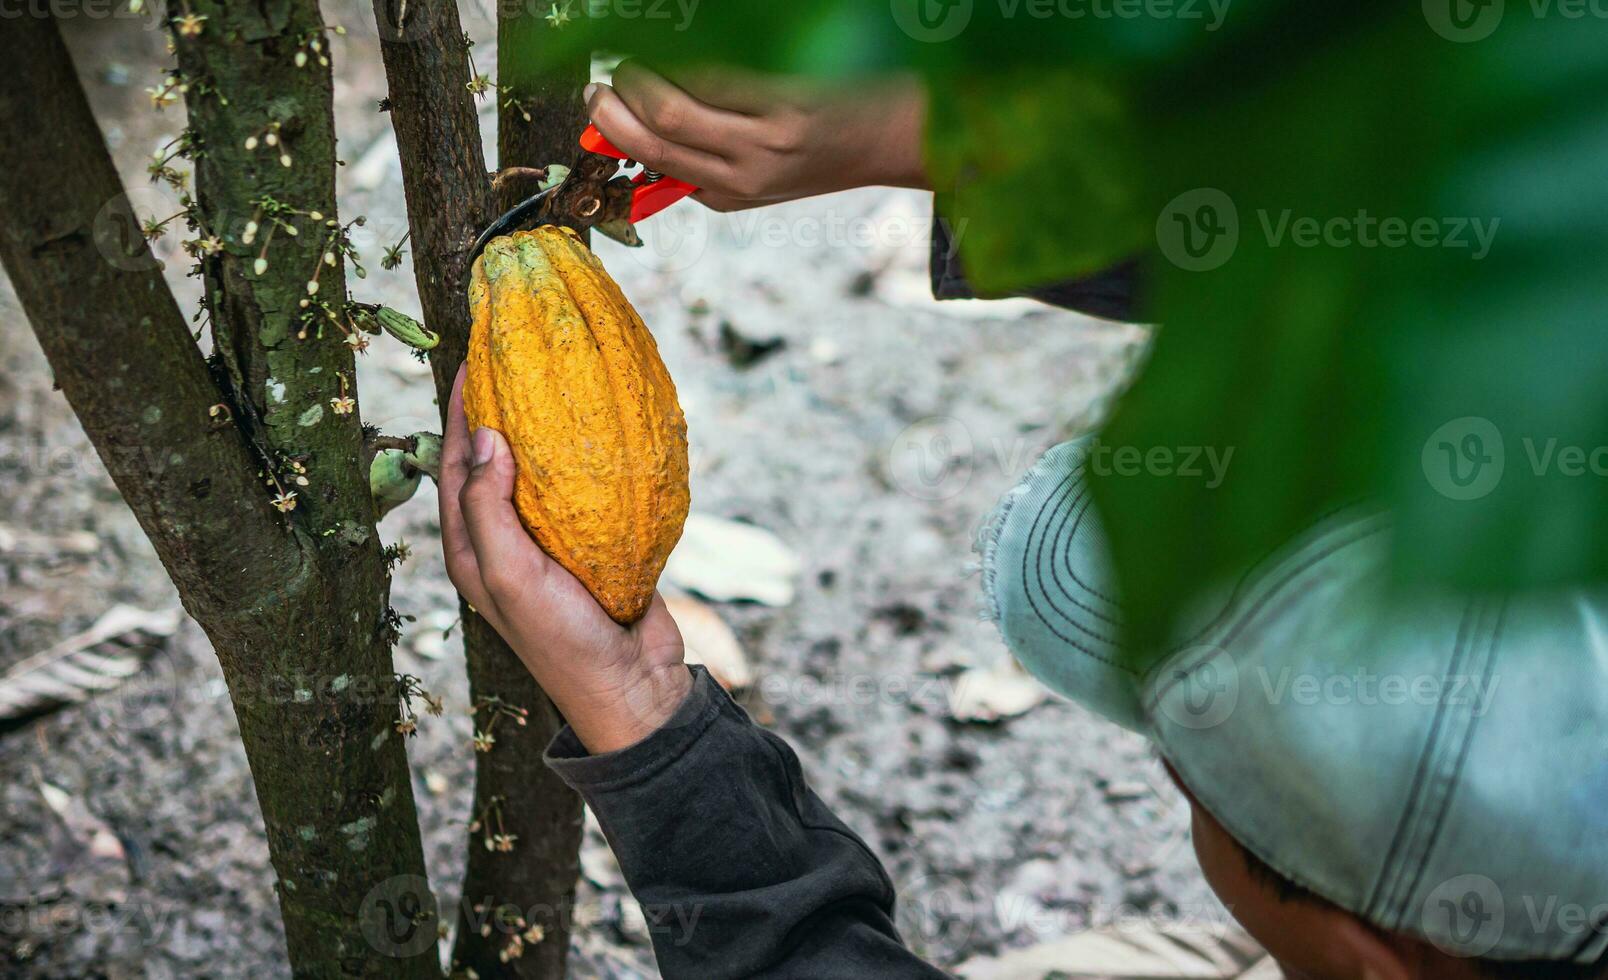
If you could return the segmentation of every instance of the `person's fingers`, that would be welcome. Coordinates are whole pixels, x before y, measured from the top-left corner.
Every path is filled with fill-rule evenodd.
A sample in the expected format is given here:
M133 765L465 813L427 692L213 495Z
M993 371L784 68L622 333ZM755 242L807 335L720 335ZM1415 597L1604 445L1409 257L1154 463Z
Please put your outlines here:
M460 366L450 397L443 443L440 476L438 483L438 502L444 555L449 577L472 604L484 601L476 559L461 510L459 495L469 473L471 448L467 422L463 406L463 389L466 371L464 366Z
M700 190L692 198L715 212L727 213L755 208L771 203L770 201L741 198L711 190Z
M751 116L766 115L781 106L788 106L800 96L799 85L783 78L728 66L696 66L670 72L669 80L695 98L709 105L732 112Z
M617 92L608 85L597 85L588 102L588 113L599 131L623 153L648 168L700 186L726 186L733 177L732 167L725 159L707 151L681 145L656 133L634 114Z
M475 555L480 579L493 603L499 606L517 601L544 578L548 559L526 532L513 502L516 471L514 459L505 438L494 429L483 427L475 432L473 439L473 466L459 493L465 522Z
M674 144L711 153L724 158L730 156L732 149L748 144L759 134L751 117L707 104L657 73L634 61L625 61L613 72L613 88L635 117L654 133Z

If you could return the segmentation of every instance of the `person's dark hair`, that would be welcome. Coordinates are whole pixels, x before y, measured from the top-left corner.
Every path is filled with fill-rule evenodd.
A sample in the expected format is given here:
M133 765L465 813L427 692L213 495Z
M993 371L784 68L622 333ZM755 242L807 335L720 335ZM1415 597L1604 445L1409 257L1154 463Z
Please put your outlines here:
M1593 964L1581 964L1550 960L1498 960L1487 958L1470 959L1471 963L1480 974L1490 980L1608 980L1608 955ZM1273 892L1280 902L1301 902L1333 905L1327 900L1283 876L1241 844L1235 841L1250 877Z
M1551 960L1502 960L1479 958L1469 960L1478 972L1489 980L1608 980L1608 953L1591 965ZM1235 839L1235 843L1250 877L1273 892L1278 901L1287 903L1296 902L1334 906L1332 902L1285 877ZM1161 762L1177 787L1193 801L1198 802L1168 761L1163 758ZM1598 923L1597 929L1608 928L1608 922Z

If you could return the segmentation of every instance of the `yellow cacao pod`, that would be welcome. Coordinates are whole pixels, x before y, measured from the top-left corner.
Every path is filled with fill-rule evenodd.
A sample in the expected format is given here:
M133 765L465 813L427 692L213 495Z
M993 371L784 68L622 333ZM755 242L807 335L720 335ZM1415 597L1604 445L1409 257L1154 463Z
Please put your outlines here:
M492 240L473 266L469 297L473 317L463 402L471 428L492 427L506 436L517 466L515 503L524 525L544 550L582 582L615 621L629 625L645 615L665 564L682 531L689 507L687 427L673 385L650 331L593 254L571 230L549 226Z

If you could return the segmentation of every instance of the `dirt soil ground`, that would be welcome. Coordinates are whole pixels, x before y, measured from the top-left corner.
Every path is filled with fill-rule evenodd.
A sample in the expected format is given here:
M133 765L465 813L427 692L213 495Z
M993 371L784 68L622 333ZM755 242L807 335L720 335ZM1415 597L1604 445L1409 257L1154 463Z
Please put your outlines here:
M681 392L693 439L695 511L767 527L799 554L804 567L792 605L720 604L765 683L746 695L751 710L794 744L815 787L884 859L901 889L907 938L942 964L1136 917L1180 923L1223 919L1192 866L1185 807L1142 741L1055 699L992 725L953 718L951 700L959 673L1008 661L994 628L980 620L971 538L976 524L1040 451L1087 428L1143 349L1144 332L1027 304L934 304L926 293L927 196L875 189L744 215L716 216L686 204L646 228L650 247L635 252L606 243L599 250L656 334ZM220 672L202 632L190 622L143 676L96 700L0 737L0 977L279 977L289 975L260 816ZM52 555L0 550L0 669L78 630L118 601L161 610L177 603L167 579L60 395L8 287L0 286L0 528L94 543ZM357 297L416 312L411 266L382 273L378 251L406 229L388 120L374 109L384 90L376 43L358 5L343 19L352 33L336 43L344 216L367 213L368 280L354 283ZM142 216L170 205L144 181L144 161L182 126L182 109L153 113L144 94L165 64L160 33L146 19L69 22L80 68ZM397 670L417 675L460 710L467 700L460 648L439 634L456 606L439 558L433 488L428 485L382 527L414 547L394 586L396 607L416 619L396 655ZM469 718L454 710L425 722L410 746L432 880L444 902L456 900L470 783ZM644 929L595 826L588 834L574 977L656 977ZM396 434L437 427L428 376L396 343L376 343L361 368L364 419ZM126 855L109 866L86 848L87 827L109 829ZM194 309L198 288L178 256L167 268L186 310ZM44 785L64 790L70 819L48 807ZM466 27L482 43L493 35L485 17L472 11ZM475 50L482 71L495 71L485 44Z

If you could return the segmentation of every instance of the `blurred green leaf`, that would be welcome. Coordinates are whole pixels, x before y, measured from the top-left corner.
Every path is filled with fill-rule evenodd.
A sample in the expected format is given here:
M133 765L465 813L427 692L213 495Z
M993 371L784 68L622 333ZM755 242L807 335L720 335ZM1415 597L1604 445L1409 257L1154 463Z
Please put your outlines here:
M1126 94L1093 76L1052 69L964 80L934 80L927 150L929 177L938 191L937 207L949 220L965 258L972 285L983 295L1001 295L1069 277L1096 272L1141 250L1150 239L1152 221L1142 195L1141 152L1131 143L1136 129ZM1065 201L1077 201L1076 218L1066 212Z
M619 3L593 4L594 18L531 46L533 60L590 47L637 54L666 66L716 60L776 71L842 75L896 69L922 72L934 95L927 153L942 213L963 227L959 248L976 285L993 294L1082 274L1139 253L1148 318L1162 324L1149 362L1111 419L1105 445L1233 451L1221 487L1156 466L1135 475L1095 473L1095 492L1108 524L1137 641L1152 646L1167 635L1173 611L1205 585L1231 575L1327 510L1363 498L1380 499L1398 513L1397 568L1404 585L1510 589L1608 578L1608 448L1608 334L1602 288L1608 257L1608 20L1545 3L1472 5L1463 0L1315 5L1279 0L1035 4L1032 0L816 0L805 5L709 0L659 16L621 17ZM1090 16L1094 10L1139 9L1141 16Z

